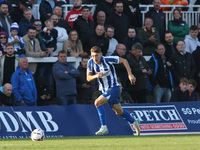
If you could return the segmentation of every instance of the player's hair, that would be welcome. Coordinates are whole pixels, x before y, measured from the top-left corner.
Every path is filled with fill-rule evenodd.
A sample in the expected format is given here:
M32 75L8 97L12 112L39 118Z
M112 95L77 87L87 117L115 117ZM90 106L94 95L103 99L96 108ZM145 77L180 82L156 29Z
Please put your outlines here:
M198 27L196 25L192 25L190 28L190 30L194 30L192 31L198 30Z
M190 84L194 87L198 86L197 85L197 82L195 80L191 79L189 79L188 82L188 84Z
M14 48L14 44L9 42L5 44L5 47L13 46Z
M138 50L136 49L143 50L143 45L140 43L138 42L134 44L133 43L132 50Z
M188 79L184 77L185 78L181 78L179 83L181 84L181 83L185 84L183 83L188 84Z
M97 53L101 53L101 48L100 48L97 46L93 46L90 51L91 52Z

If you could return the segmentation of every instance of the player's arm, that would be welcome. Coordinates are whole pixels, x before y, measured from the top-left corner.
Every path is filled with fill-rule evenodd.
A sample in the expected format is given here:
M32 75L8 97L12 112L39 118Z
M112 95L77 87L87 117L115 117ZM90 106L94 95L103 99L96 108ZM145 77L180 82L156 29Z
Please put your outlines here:
M131 69L127 60L123 58L120 58L119 56L119 63L123 63L123 64L125 67L127 71L129 79L132 85L135 84L136 80L136 77L132 74Z
M89 82L97 78L101 78L103 76L103 72L100 72L94 75L93 76L92 72L87 72L87 81Z

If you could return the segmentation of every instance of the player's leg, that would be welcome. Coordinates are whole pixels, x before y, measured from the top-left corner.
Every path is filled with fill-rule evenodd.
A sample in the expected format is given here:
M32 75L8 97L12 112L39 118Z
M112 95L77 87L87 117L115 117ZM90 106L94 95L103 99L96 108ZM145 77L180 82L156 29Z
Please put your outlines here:
M106 113L103 105L107 103L108 103L107 97L106 99L104 96L100 95L95 101L95 105L98 113L101 125L101 128L94 134L99 135L109 134L108 133L108 131L106 121Z
M114 104L112 108L116 113L117 115L121 116L126 119L126 120L130 122L131 125L132 123L136 131L136 133L139 137L140 133L139 120L134 118L135 117L132 117L128 111L124 109L123 110L120 103L116 104Z

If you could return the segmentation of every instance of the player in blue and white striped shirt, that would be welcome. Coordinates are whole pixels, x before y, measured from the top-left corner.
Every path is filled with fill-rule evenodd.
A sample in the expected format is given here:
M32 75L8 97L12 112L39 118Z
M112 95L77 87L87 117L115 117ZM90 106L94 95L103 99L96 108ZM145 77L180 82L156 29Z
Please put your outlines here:
M137 135L140 135L140 132L139 121L131 116L128 111L124 110L121 106L118 97L120 94L120 89L119 85L117 81L117 78L113 64L123 63L128 73L129 81L130 79L131 85L135 83L136 79L132 73L129 65L126 59L121 58L117 56L108 56L106 57L102 56L102 53L100 48L96 46L95 46L91 48L91 56L92 58L88 61L87 76L87 81L91 81L97 79L99 84L99 88L101 89L103 94L98 97L95 101L95 105L98 112L101 124L101 128L94 134L99 135L101 135L108 134L108 131L106 121L106 115L105 110L103 105L107 103L109 103L111 108L116 112L116 114L123 117L132 124L136 130Z

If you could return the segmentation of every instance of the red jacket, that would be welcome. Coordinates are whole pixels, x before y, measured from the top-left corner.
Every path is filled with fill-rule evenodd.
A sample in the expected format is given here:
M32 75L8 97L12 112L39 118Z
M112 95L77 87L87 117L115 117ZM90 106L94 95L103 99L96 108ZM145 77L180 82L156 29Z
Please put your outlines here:
M80 8L78 11L73 8L69 13L68 11L68 13L65 20L67 21L69 25L73 28L73 24L76 19L77 19L79 15L82 15L81 10ZM94 21L92 16L90 13L89 18L90 20Z

